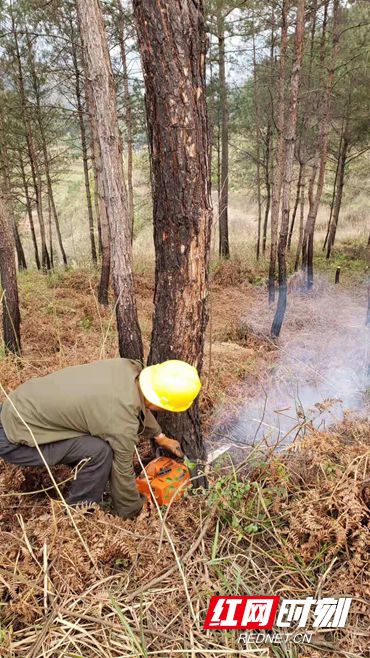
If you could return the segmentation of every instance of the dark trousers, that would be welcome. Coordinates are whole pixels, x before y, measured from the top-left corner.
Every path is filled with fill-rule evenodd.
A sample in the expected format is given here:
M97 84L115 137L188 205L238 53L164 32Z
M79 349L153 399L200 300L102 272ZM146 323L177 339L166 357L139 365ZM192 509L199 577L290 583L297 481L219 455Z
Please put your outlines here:
M80 469L75 480L71 484L67 501L70 506L79 503L99 502L110 474L112 463L113 453L108 443L98 437L87 435L83 436L40 445L40 450L45 460L48 465L62 464L74 467L83 460L88 460ZM8 441L0 421L0 457L9 463L21 466L43 466L44 462L36 448L20 444L15 444Z

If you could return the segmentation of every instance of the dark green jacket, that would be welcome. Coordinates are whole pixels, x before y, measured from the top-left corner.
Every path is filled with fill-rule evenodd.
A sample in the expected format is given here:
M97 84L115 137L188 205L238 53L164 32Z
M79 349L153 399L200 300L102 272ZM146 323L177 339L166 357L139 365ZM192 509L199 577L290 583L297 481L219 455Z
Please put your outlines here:
M143 398L138 385L138 377L143 365L139 361L117 358L84 365L69 367L40 378L34 378L24 383L10 394L11 403L8 399L2 406L1 421L9 442L30 445L43 444L88 434L102 438L110 444L114 454L111 476L111 491L116 512L124 517L128 517L141 509L142 501L136 488L133 470L133 456L139 435L145 433L148 438L160 434L161 429L154 417L145 407ZM88 440L87 436L80 440Z

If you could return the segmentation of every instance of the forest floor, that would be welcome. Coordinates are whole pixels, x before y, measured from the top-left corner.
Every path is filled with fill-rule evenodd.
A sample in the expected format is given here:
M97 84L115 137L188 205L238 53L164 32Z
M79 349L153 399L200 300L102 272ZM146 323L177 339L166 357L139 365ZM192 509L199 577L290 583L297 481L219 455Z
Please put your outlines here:
M71 522L60 503L42 490L51 486L47 476L34 469L27 471L4 465L0 466L0 545L0 653L8 658L161 656L206 657L233 655L296 658L326 656L364 657L369 649L365 599L370 595L368 556L370 545L368 521L369 502L370 426L365 413L368 369L368 336L364 324L366 301L362 264L345 252L339 260L345 266L340 286L333 285L333 265L321 274L313 294L308 298L299 293L299 277L291 277L288 315L278 345L269 339L271 316L261 272L248 270L239 259L214 268L210 299L210 321L207 331L201 404L203 423L210 448L230 442L234 448L209 471L210 491L192 495L170 508L164 519L151 507L134 522L124 522L99 509L92 517L76 511ZM0 355L0 382L7 392L26 379L66 366L118 355L113 307L101 310L96 299L96 275L88 270L70 270L45 277L33 272L20 275L24 356L20 363ZM296 646L292 641L270 648L252 643L243 649L235 631L203 632L202 625L210 594L236 594L240 593L278 595L288 598L353 596L348 626L340 631L316 631L310 645ZM153 285L150 277L144 273L136 275L137 298L146 351L150 340ZM70 474L58 467L55 474L61 482ZM295 440L289 450L276 450L276 446Z

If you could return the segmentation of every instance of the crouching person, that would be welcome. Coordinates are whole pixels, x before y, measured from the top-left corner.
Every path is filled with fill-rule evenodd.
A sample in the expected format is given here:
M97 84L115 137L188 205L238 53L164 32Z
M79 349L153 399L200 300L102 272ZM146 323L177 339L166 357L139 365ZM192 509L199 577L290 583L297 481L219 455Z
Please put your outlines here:
M120 358L100 361L85 365L69 367L40 378L31 379L17 388L2 405L0 416L0 457L9 463L24 466L35 466L63 464L73 467L82 464L70 487L67 501L70 505L99 502L109 478L115 512L123 518L134 518L143 507L143 500L136 488L133 466L133 455L140 435L155 439L158 444L178 456L183 455L179 442L165 436L151 411L158 410L181 412L189 408L200 391L201 384L196 369L185 362L173 360L143 368L139 361Z

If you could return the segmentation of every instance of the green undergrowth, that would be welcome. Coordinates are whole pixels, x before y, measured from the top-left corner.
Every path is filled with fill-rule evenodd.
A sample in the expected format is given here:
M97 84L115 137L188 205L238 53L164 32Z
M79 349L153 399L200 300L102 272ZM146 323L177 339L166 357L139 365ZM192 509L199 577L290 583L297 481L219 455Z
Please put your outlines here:
M314 432L295 451L266 458L252 452L244 464L233 464L226 456L217 464L207 496L209 504L217 509L217 519L207 563L212 585L208 594L237 595L279 595L284 598L328 597L353 596L353 601L350 615L345 630L314 632L311 644L299 649L304 653L296 653L297 648L292 641L267 649L264 656L278 656L282 658L341 655L353 658L363 656L366 642L359 639L365 630L365 609L360 600L369 587L369 576L364 570L367 559L366 555L370 542L368 527L368 512L361 485L362 477L367 483L369 424L358 422L338 428L339 432L325 433ZM259 647L251 642L248 648L252 653Z

